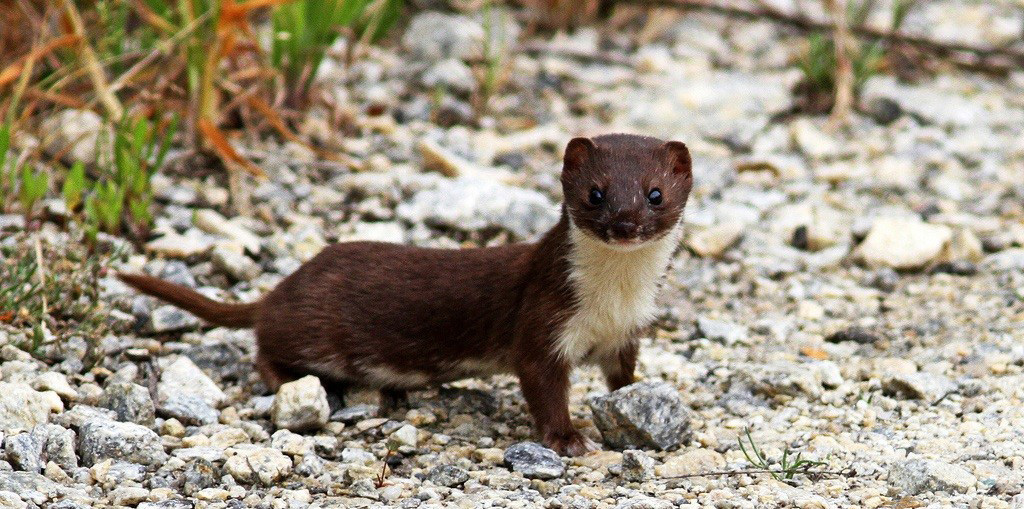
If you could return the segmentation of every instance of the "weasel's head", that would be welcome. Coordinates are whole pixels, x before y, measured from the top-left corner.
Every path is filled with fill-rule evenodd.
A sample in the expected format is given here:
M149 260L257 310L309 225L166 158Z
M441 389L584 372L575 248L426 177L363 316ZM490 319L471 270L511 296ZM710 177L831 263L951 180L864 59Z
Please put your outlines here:
M633 135L613 134L589 138L573 138L567 146L561 178L567 211L572 224L585 234L600 240L612 247L625 249L638 247L668 235L679 224L692 184L692 166L689 151L683 143L676 141L665 142L655 138Z

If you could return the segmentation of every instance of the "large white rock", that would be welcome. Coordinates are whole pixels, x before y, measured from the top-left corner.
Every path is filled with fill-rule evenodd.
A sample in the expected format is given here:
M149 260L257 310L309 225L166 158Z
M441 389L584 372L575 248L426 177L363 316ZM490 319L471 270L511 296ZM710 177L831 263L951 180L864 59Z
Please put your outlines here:
M4 432L17 429L28 430L38 425L47 423L51 412L62 412L65 408L58 393L50 391L38 392L26 383L16 383L0 382L0 432Z
M953 233L949 226L930 224L914 219L880 218L875 221L868 234L857 250L857 254L867 265L875 267L888 267L900 270L909 270L918 269L936 260L946 247L952 238Z
M277 428L299 431L318 429L324 426L328 420L330 411L326 393L318 378L314 376L306 376L298 380L284 384L279 389L275 397L271 410L271 418Z
M163 369L158 386L158 394L162 400L174 394L183 394L197 397L214 407L220 407L226 400L226 395L189 357L181 356Z

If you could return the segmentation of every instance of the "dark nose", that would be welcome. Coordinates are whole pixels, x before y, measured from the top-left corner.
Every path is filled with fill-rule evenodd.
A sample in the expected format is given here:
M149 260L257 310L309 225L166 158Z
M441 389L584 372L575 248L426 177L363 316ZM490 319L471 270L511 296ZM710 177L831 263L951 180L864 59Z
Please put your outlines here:
M612 238L631 238L636 235L638 228L636 223L628 221L613 221L609 227L609 232Z

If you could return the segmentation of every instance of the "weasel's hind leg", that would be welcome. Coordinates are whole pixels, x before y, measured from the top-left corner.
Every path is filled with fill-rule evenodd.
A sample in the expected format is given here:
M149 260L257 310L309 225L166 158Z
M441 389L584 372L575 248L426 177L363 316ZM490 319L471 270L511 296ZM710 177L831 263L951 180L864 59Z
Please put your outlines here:
M380 397L379 410L382 416L397 410L407 408L409 403L408 392L402 389L384 388L379 390Z
M255 362L255 367L260 374L265 384L272 393L276 393L280 386L284 384L295 380L296 378L288 369L283 367L264 356L265 355L257 354Z

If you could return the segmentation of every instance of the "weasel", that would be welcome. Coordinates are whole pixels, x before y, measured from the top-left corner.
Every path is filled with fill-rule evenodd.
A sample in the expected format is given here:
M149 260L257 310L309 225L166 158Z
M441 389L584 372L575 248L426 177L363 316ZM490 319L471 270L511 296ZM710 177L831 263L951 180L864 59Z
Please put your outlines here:
M615 134L572 139L565 149L561 179L565 199L559 222L536 242L467 249L436 249L377 242L348 242L328 246L257 302L245 304L220 303L182 286L141 274L117 274L121 279L142 292L171 303L217 325L255 329L257 343L256 368L271 390L308 373L322 378L329 389L354 384L381 389L382 396L401 397L405 390L471 377L515 373L542 442L562 455L578 455L597 448L571 424L568 403L570 370L581 364L598 364L612 391L634 382L639 333L654 319L656 290L681 237L683 211L692 185L691 157L684 143L634 135Z

